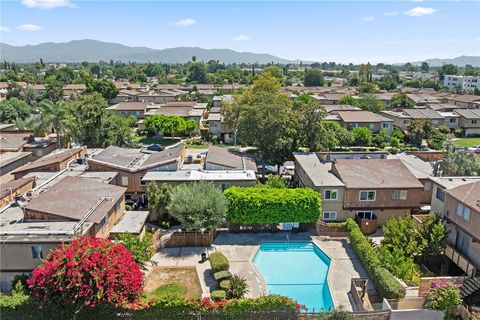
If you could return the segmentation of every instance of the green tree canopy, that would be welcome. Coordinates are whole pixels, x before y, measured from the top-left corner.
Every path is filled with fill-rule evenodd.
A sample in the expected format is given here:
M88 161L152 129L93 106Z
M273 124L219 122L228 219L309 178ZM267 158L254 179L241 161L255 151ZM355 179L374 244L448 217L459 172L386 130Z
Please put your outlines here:
M274 65L269 65L263 69L264 73L269 73L280 81L283 81L284 75L283 69L278 66Z
M324 82L324 79L322 71L318 69L312 68L305 70L304 81L304 85L307 86L322 86Z
M293 103L293 107L298 116L298 137L300 145L307 148L311 151L315 151L319 150L324 146L326 137L325 136L325 131L322 125L322 120L326 114L321 104L310 96L305 94L304 94L297 97Z
M434 176L480 176L480 159L472 152L461 150L456 149L454 145L451 141L447 141L446 153L443 159L435 162L433 165L434 172Z
M401 93L392 97L390 104L392 107L405 108L412 108L414 105L413 101L409 99L407 95L405 93Z
M369 111L376 113L379 113L385 109L385 104L373 94L363 94L360 99L357 100L356 106L357 106L364 110Z
M87 89L86 88L86 93L92 93L97 92L101 94L103 98L109 101L113 99L117 96L118 92L118 90L112 82L106 79L102 79L96 80L97 79L92 79L88 81L87 81L86 85Z
M211 182L194 182L190 184L181 184L171 191L170 202L167 208L169 213L181 223L182 228L188 231L198 231L204 229L212 229L218 226L221 220L225 217L227 209L227 203L225 197L219 188L218 188Z
M353 136L355 145L364 146L370 146L372 142L373 135L370 129L366 127L357 127L359 128L354 128L352 131Z
M174 133L178 132L182 132L186 130L186 121L182 117L174 115L170 116L159 114L153 115L147 117L144 122L146 128L151 131L156 132L158 136L160 133L167 134L173 136Z
M17 98L11 98L0 102L0 123L14 123L17 119L21 120L25 120L31 113L31 109L29 104L24 101Z

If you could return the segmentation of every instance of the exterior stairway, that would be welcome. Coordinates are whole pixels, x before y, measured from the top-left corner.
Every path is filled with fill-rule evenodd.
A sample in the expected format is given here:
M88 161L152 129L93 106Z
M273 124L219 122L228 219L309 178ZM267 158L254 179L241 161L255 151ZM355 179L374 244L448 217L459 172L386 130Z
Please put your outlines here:
M462 299L464 299L468 297L476 292L480 290L480 277L476 277L466 280L460 288L460 291Z

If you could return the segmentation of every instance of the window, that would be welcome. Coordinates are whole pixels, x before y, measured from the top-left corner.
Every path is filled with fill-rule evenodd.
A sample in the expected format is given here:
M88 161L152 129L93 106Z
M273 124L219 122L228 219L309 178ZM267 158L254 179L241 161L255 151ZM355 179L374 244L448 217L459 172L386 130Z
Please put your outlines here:
M390 124L388 123L382 123L382 128L386 129L390 127Z
M326 221L336 220L337 216L337 212L333 211L327 211L323 212L323 220Z
M403 119L403 123L404 125L408 125L409 124L409 120L405 119L404 121Z
M43 259L43 253L42 246L38 245L33 245L35 246L31 246L32 256L33 259Z
M221 188L222 188L222 192L223 191L229 188L229 184L225 183L222 183Z
M357 213L356 213L359 218L363 219L372 220L373 216L373 212L371 211L357 211Z
M375 201L376 195L376 191L374 190L362 190L364 191L360 191L359 196L359 200L364 201Z
M357 123L353 123L352 126L354 128L358 128L359 126L359 124Z
M394 190L392 194L392 199L395 200L406 200L407 198L407 190Z
M119 211L120 207L120 203L118 202L116 203L115 204L114 210L115 212Z
M449 122L451 123L455 123L456 122L456 118L450 118Z
M121 179L121 185L124 186L128 186L128 177L126 176L122 176Z
M146 182L142 180L143 178L143 176L141 176L140 179L140 184L141 186L145 186L146 184Z
M436 194L436 198L441 201L444 202L445 197L445 193L443 189L439 187L437 187Z
M103 219L102 218L101 227L103 228L108 227L109 219L108 215L107 213Z
M372 130L374 129L374 124L370 123L369 122L368 127L371 131Z
M338 190L334 190L328 189L324 191L324 200L337 200L338 194Z
M470 216L471 212L470 213L470 208L469 208L463 204L462 203L458 203L457 210L457 215L462 217L465 221L469 221L470 220Z
M472 124L477 124L477 120L472 120Z

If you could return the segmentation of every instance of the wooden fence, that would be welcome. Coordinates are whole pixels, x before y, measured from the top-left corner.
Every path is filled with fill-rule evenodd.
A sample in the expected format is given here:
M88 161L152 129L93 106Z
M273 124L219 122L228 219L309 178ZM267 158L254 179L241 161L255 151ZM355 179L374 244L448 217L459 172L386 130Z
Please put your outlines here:
M345 228L329 226L327 223L320 221L316 221L313 226L317 235L319 236L340 237L348 237L348 232Z
M190 232L176 231L169 235L165 235L166 239L162 237L160 243L161 241L161 247L210 247L212 244L217 233L216 230L209 230L211 231L199 232ZM162 243L162 239L165 239L164 243Z

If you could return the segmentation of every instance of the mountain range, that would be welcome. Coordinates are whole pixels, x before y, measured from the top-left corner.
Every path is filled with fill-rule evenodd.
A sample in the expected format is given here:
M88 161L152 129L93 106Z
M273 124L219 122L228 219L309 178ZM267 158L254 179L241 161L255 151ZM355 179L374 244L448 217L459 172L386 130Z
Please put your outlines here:
M71 63L87 61L89 62L108 61L112 60L117 61L142 63L151 62L174 63L184 63L190 61L193 56L202 61L215 60L228 64L233 63L257 63L261 64L272 63L286 64L291 63L299 63L301 60L289 60L265 53L238 52L230 49L205 49L197 47L179 47L163 49L154 49L146 47L133 47L120 44L87 39L85 40L76 40L63 43L57 43L49 42L36 45L13 46L5 43L0 43L0 59L20 63L28 63L35 62L41 59L45 62ZM451 63L459 66L472 65L480 68L480 56L461 56L456 58L442 59L437 58L425 60L432 66L439 66L445 63ZM416 65L422 62L411 62ZM310 63L308 60L303 63Z

